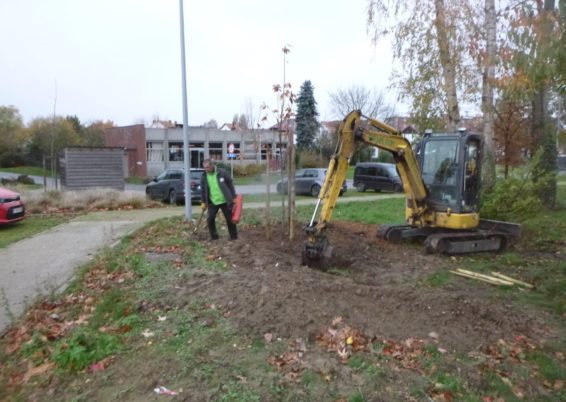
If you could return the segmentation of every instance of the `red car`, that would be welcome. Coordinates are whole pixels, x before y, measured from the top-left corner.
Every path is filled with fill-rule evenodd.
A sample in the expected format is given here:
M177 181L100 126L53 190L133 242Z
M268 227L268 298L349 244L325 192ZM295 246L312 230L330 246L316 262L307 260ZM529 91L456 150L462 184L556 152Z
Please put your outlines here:
M3 225L17 222L23 220L25 216L25 207L23 203L20 198L19 194L5 188L0 187L0 225Z

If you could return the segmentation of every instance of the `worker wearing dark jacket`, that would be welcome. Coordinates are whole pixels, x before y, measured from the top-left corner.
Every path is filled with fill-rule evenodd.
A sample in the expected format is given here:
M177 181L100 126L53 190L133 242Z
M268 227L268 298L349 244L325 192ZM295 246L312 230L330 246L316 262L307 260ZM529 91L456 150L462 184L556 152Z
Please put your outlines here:
M208 227L212 241L219 238L215 222L215 219L219 208L225 217L231 240L237 239L237 228L231 219L234 202L236 194L232 179L228 173L221 169L216 169L210 159L203 160L203 167L205 171L201 178L201 197L202 201L201 208L204 210L208 209L207 220Z

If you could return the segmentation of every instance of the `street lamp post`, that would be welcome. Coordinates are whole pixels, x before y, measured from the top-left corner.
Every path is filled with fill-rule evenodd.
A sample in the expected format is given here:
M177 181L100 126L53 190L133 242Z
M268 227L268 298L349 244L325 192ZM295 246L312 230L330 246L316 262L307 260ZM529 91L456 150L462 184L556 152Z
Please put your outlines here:
M185 204L185 220L191 220L191 197L190 174L190 160L189 145L188 122L187 99L186 71L185 60L184 22L183 0L179 0L180 26L181 59L182 78L183 120L183 137L184 171Z

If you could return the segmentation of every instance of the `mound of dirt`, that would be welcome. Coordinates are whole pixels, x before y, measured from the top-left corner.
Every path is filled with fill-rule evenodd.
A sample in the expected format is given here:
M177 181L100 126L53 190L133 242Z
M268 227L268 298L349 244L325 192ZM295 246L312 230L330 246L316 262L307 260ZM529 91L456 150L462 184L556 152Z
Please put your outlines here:
M435 272L454 268L454 261L446 257L423 254L420 245L392 244L377 238L375 225L336 222L327 234L337 256L331 268L324 272L301 265L301 252L304 239L301 231L296 241L291 241L282 233L274 229L269 240L264 227L245 227L237 241L222 240L209 243L208 259L223 259L229 266L228 272L206 273L180 285L179 298L205 297L223 310L242 332L253 338L263 337L266 332L276 337L312 339L336 317L367 335L399 340L413 337L438 342L439 346L450 351L465 352L480 348L495 341L520 335L535 337L543 324L539 319L494 296L494 289L487 285L460 278L453 279L448 284L438 288L427 285L426 278Z

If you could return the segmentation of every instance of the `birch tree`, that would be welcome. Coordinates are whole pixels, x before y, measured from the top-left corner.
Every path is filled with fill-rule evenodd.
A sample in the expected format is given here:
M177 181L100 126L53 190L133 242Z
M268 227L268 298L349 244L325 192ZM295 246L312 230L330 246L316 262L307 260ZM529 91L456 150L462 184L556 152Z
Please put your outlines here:
M497 38L496 28L497 24L497 19L495 5L495 0L485 0L485 4L484 9L486 34L485 45L485 55L483 59L483 74L481 107L483 115L483 131L484 147L482 169L482 185L485 191L490 191L495 184L496 175L495 166L494 123L495 110L494 103L494 90L493 86L495 78L496 60Z
M445 0L369 0L368 5L367 24L374 43L390 33L393 38L394 58L403 66L401 71L394 71L394 84L401 92L400 98L408 100L412 105L411 117L420 116L431 121L446 118L445 125L448 130L455 130L460 122L460 102L472 102L477 96L479 85L479 78L475 62L469 55L469 47L474 29L470 29L470 22L478 20L476 9L465 1Z
M453 130L460 125L460 102L475 105L481 88L481 109L483 116L484 159L483 164L483 186L490 189L495 183L494 114L494 83L497 65L497 13L494 0L484 0L482 5L479 0L456 1L452 0L400 0L388 2L383 0L371 0L369 4L368 22L373 29L380 25L375 18L378 13L386 18L396 17L398 25L384 31L374 30L374 39L378 39L386 32L393 32L394 38L395 56L408 71L398 74L396 83L403 93L403 97L410 99L413 107L412 120L420 126L424 123L434 126L434 122L446 115L448 130Z

